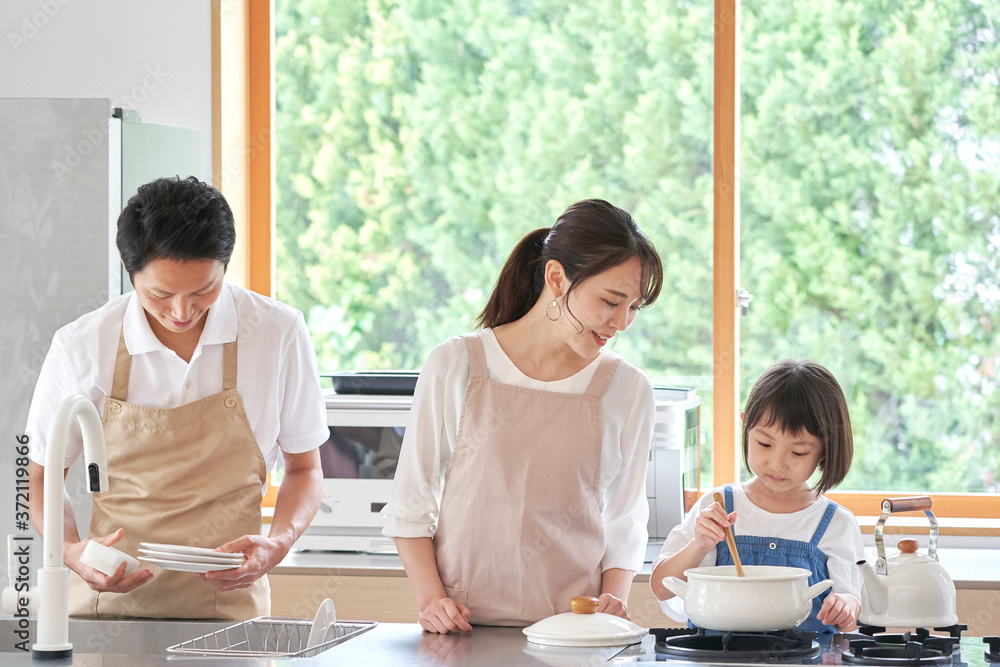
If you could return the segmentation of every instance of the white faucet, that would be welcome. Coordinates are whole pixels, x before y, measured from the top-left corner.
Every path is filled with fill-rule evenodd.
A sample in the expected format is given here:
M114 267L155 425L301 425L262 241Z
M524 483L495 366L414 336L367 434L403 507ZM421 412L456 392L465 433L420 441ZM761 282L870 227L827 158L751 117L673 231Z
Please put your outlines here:
M64 498L64 459L67 438L74 418L78 419L83 436L84 452L89 493L108 491L107 467L105 441L101 419L94 404L83 395L75 395L64 400L58 408L52 426L45 457L44 480L43 535L43 567L38 570L37 582L40 601L38 610L37 641L33 646L33 657L37 659L60 659L72 656L72 645L68 636L68 594L69 572L63 562Z

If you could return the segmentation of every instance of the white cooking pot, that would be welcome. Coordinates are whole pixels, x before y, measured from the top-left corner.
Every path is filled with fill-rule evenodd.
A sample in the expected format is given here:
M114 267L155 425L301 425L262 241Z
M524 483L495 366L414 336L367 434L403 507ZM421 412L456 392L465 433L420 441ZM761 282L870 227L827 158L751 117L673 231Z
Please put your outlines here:
M700 628L725 631L761 632L792 629L809 617L813 598L831 587L833 582L828 579L808 587L809 570L782 566L743 566L746 576L738 578L735 566L715 566L685 570L686 582L676 577L667 577L662 580L665 587L683 600L688 618Z
M644 628L624 618L596 611L599 603L596 597L575 597L570 602L571 612L561 613L541 620L522 630L529 642L542 645L569 647L596 647L625 646L638 642L648 631Z

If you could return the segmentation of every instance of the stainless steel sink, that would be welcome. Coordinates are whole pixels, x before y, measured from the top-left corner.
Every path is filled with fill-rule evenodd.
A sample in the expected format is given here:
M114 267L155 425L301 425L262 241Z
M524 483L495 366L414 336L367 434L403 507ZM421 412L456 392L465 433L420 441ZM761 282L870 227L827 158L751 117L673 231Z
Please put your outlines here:
M143 655L164 654L167 647L204 635L233 624L233 621L186 621L122 619L94 619L70 618L69 623L69 639L74 648L74 653ZM19 619L3 615L0 619L0 653L21 653L15 645L26 639ZM26 645L29 650L37 636L35 618L29 618Z

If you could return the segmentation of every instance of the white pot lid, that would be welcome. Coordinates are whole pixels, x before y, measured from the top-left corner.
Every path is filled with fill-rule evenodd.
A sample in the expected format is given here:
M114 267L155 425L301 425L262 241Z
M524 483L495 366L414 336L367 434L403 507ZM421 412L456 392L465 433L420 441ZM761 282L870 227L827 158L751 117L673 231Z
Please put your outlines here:
M588 647L611 646L623 646L638 642L649 631L626 619L606 613L581 613L567 612L545 618L523 629L528 641L538 644L557 646L581 646Z

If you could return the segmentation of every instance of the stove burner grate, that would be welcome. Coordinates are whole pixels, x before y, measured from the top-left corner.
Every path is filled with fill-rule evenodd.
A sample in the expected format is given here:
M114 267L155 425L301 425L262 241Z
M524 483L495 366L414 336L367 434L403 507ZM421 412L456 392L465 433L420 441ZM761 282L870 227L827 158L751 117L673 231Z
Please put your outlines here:
M654 628L649 631L657 638L654 645L656 653L693 661L729 661L780 662L787 659L794 659L818 653L820 648L814 632L792 630L760 633L739 633L733 632L708 634L702 629L670 629Z
M990 636L983 638L984 643L988 644L989 648L985 653L986 660L990 662L1000 663L1000 636Z
M922 641L929 637L941 637L941 635L932 635L928 629L924 628L915 628L912 632L902 633L886 633L886 627L859 624L856 633L870 637L874 637L880 640L887 637L899 637L915 635L917 641ZM948 637L959 639L963 631L967 630L967 625L963 624L954 624L954 625L932 628L940 632L946 632Z
M902 635L884 635L874 638L851 639L849 643L850 647L841 654L843 663L871 665L941 665L951 663L953 650L958 644L958 638L948 637L925 637L922 641L910 639L910 632Z

